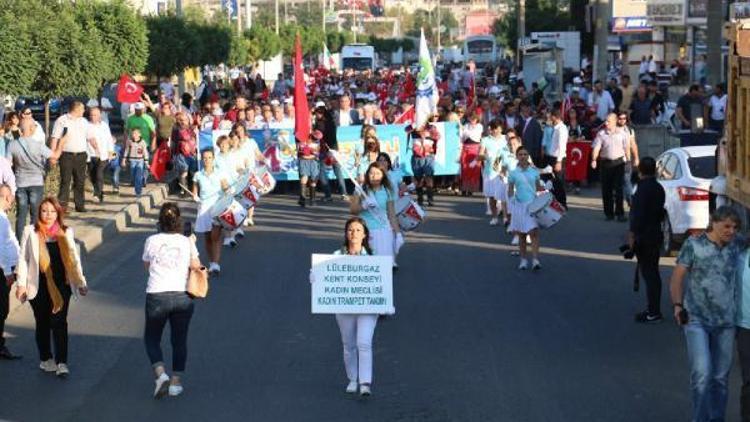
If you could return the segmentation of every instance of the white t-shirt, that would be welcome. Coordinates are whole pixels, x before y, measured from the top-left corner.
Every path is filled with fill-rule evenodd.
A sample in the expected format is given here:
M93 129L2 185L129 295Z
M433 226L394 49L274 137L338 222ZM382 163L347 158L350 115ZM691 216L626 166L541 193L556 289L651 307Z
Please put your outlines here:
M725 120L726 116L726 111L727 97L725 93L724 95L720 98L715 95L710 96L709 104L711 109L710 118L714 120Z
M88 121L82 117L75 118L68 114L64 114L55 121L52 132L51 137L59 139L63 138L63 133L66 133L68 137L62 148L63 152L79 153L87 151L87 147Z
M149 263L149 275L146 293L175 292L185 291L190 263L191 259L197 259L199 254L195 245L188 237L178 233L161 233L149 236L144 246L143 261Z
M87 139L95 139L98 147L98 151L93 149L90 143L87 144L87 150L89 157L96 157L104 160L108 160L111 152L114 152L114 140L111 133L109 125L106 122L102 121L96 124L89 122L88 129Z

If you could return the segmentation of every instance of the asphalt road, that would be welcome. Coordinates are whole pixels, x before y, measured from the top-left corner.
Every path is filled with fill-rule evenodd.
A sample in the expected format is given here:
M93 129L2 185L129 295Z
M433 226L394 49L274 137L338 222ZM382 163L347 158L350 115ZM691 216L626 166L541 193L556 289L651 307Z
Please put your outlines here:
M401 268L395 280L397 315L379 323L374 344L375 365L372 397L365 399L346 395L339 333L333 316L311 316L308 276L311 252L327 253L339 247L347 212L342 202L304 209L297 208L291 196L273 196L259 206L255 226L236 250L223 249L222 276L212 281L210 298L197 304L190 332L188 365L182 397L152 400L152 377L142 340L145 275L140 259L144 238L153 231L153 220L145 219L129 232L117 236L93 253L85 263L92 291L88 297L72 304L70 319L70 377L64 381L40 372L33 337L33 320L28 304L11 316L7 329L13 351L26 355L22 361L0 362L0 420L143 421L149 420L352 421L684 421L690 418L688 371L683 337L671 321L644 327L633 322L633 315L645 307L644 293L632 293L633 263L624 261L617 253L626 224L605 221L594 198L571 197L572 210L562 223L543 234L543 270L535 273L517 271L517 258L510 255L509 237L487 224L482 198L439 197L421 231L410 234L399 258ZM729 420L738 420L738 369L733 370ZM671 263L665 262L662 275L667 281Z

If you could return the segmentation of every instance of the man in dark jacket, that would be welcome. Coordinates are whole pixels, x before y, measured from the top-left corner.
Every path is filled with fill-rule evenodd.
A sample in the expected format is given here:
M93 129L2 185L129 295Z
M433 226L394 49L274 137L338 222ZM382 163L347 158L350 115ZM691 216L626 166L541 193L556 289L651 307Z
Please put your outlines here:
M629 244L634 251L638 262L638 268L646 283L648 309L635 315L636 322L645 323L661 322L660 301L662 283L659 270L659 260L663 237L661 229L661 225L664 215L665 191L656 179L656 161L651 157L645 157L640 160L638 168L641 178L637 186L637 191L633 197L630 218Z
M521 133L522 142L523 146L527 149L535 165L541 165L542 161L542 148L543 130L539 121L535 118L530 104L524 103L521 107L521 111L523 119L519 124L519 133Z

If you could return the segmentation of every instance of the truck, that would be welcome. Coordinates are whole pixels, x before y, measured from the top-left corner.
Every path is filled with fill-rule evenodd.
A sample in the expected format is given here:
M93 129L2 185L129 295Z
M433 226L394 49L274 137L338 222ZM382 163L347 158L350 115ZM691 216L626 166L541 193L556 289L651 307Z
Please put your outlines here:
M341 50L341 63L340 70L351 69L356 71L375 70L378 64L378 57L374 47L370 45L358 43L344 45Z
M533 42L537 42L541 44L548 44L563 49L563 67L575 71L580 70L580 49L581 41L580 32L576 31L564 31L562 32L532 32L530 37Z
M730 6L737 7L732 11L733 19L724 26L724 35L730 44L728 60L726 120L723 136L717 149L717 165L718 175L711 184L711 209L723 205L729 205L740 214L743 227L747 227L750 220L750 6L741 7L749 3L736 3Z

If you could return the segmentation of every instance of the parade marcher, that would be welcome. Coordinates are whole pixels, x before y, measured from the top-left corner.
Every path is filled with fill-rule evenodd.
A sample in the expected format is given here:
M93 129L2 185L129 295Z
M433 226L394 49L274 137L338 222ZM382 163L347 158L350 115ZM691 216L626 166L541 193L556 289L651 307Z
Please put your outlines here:
M377 159L377 163L387 171L388 182L390 182L393 195L394 198L398 198L404 195L407 191L407 187L403 181L403 174L401 170L397 168L394 168L390 157L386 152L379 152Z
M680 250L670 283L670 290L675 319L684 331L690 368L690 384L692 395L692 421L720 421L725 419L728 390L728 376L732 365L737 303L737 267L745 242L736 236L740 226L740 216L729 206L721 206L711 214L708 230L701 235L688 238Z
M635 321L643 323L658 322L662 320L662 316L660 307L662 282L659 270L659 263L662 240L661 224L664 217L665 191L656 179L656 161L650 157L645 157L638 165L640 179L636 193L633 197L632 206L630 213L630 228L628 240L630 250L634 251L638 262L637 269L645 280L647 293L647 310L636 314Z
M422 206L424 194L426 193L428 205L433 207L434 203L434 163L437 144L440 138L439 134L433 126L427 124L411 132L410 137L412 145L412 160L411 164L414 177L416 181L416 188L419 206Z
M56 373L60 378L69 375L68 360L68 331L67 318L71 296L79 294L85 296L88 290L72 228L66 226L64 222L64 210L56 198L48 197L41 201L38 213L39 219L35 225L26 226L21 237L19 259L16 271L17 283L16 296L20 302L30 301L36 323L36 341L40 357L40 369L45 372ZM51 336L54 344L54 359L50 342Z
M230 189L229 176L215 166L215 154L213 149L207 148L201 152L203 167L200 171L196 172L193 178L193 197L200 203L195 224L195 232L204 234L206 251L209 259L209 273L218 275L221 269L219 264L221 253L221 226L213 220L211 213L212 208L224 193Z
M236 151L233 151L231 138L234 137L239 144L237 135L232 132L232 136L222 135L217 138L216 143L218 147L218 151L215 156L215 166L227 177L227 181L231 186L236 182L240 174L244 172L245 166L245 157L241 157ZM224 238L223 245L234 248L237 244L236 235L244 237L244 233L240 227L232 232L224 231Z
M142 136L152 153L156 148L156 124L151 116L145 113L146 107L144 103L138 102L133 105L134 114L128 117L125 123L125 133L131 133L131 129L138 128Z
M36 125L31 119L21 122L21 137L9 143L6 148L6 157L12 164L15 175L16 191L16 234L19 240L25 226L27 216L30 216L30 224L36 224L38 217L37 213L44 194L44 182L46 163L54 164L61 155L61 148L64 142L58 143L56 151L50 150L43 141L35 140L33 136Z
M233 133L239 142L239 146L234 152L244 159L245 170L254 173L257 167L257 163L264 163L266 159L255 140L247 135L247 130L239 123L233 127ZM254 213L255 207L252 207L247 210L248 214L244 223L245 226L254 226Z
M527 248L527 235L531 238L532 256L532 270L542 269L539 259L539 232L537 224L533 217L528 213L528 207L536 196L536 192L543 188L538 170L531 165L529 153L524 146L515 151L518 164L517 168L510 172L508 179L509 208L511 213L511 219L509 228L519 239L520 260L519 269L524 270L528 269Z
M149 236L145 243L142 259L149 274L146 291L144 343L155 377L154 397L158 399L166 395L177 396L183 392L181 381L186 366L188 329L194 309L193 300L185 290L190 269L199 270L201 265L194 239L182 234L182 222L180 210L176 203L168 202L161 206L158 222L160 233ZM164 328L168 322L170 326L172 351L172 378L166 373L161 346L161 341Z
M337 127L354 126L361 124L359 114L355 109L351 108L351 98L347 95L343 95L339 97L339 108L333 113L333 120Z
M460 172L460 189L463 195L469 195L480 190L481 176L481 168L477 158L484 129L479 116L475 111L469 115L467 124L463 126L460 134L462 145L459 161L461 165Z
M346 186L342 173L340 164L333 157L331 150L338 152L339 148L337 138L336 124L333 116L326 107L317 107L314 112L315 119L313 129L318 130L324 135L321 141L320 164L319 179L324 192L324 201L331 201L332 192L326 170L326 162L329 161L339 185L340 193L343 200L348 200Z
M83 116L85 109L83 103L76 101L71 106L69 112L56 120L51 135L50 149L54 151L58 148L58 143L62 142L62 153L60 157L60 183L58 197L63 207L67 209L71 182L73 183L75 208L76 212L85 212L85 194L84 189L86 173L88 121Z
M308 203L311 207L314 205L317 182L319 177L320 169L318 161L321 148L321 142L323 138L323 133L318 130L314 130L310 135L307 140L298 140L297 147L299 164L300 184L300 194L298 203L301 207L305 207L305 195L308 195Z
M394 256L394 244L396 237L402 233L395 212L395 198L392 193L393 189L388 179L386 170L375 161L368 168L363 186L365 197L355 196L350 205L350 210L353 215L359 215L365 221L370 232L370 241L375 255L381 255ZM394 268L398 267L394 259Z
M14 198L10 186L3 184L0 187L0 267L3 273L3 278L0 282L0 359L9 360L21 359L21 356L13 354L8 348L5 343L5 339L3 335L5 323L9 313L9 297L11 285L15 282L15 278L14 271L18 263L19 253L19 243L11 228L7 213L12 207Z
M99 202L103 202L103 196L104 172L109 164L109 160L116 156L114 148L114 139L110 130L108 123L103 120L101 116L102 113L98 107L94 107L89 110L89 121L87 138L88 140L88 147L89 163L88 165L89 177L94 188L94 196L98 198Z
M611 113L606 120L605 129L598 131L592 146L592 157L591 168L596 169L599 165L597 160L601 159L601 181L602 197L604 212L607 220L613 220L616 216L619 221L626 221L623 202L623 184L625 163L630 161L630 139L625 133L617 128L617 114Z
M133 184L136 196L140 198L146 178L147 163L149 159L149 152L147 143L141 136L141 131L137 128L132 128L123 153L122 168L130 167L131 175L131 180Z
M551 166L553 173L552 183L554 196L559 203L567 209L567 198L565 184L565 163L568 139L569 135L568 129L564 123L559 109L556 109L551 112L551 120L553 132L550 144L545 153L543 166Z
M507 201L507 187L502 174L502 157L503 151L508 149L506 138L503 136L502 125L499 120L494 120L489 123L489 135L482 139L477 159L482 161L483 165L483 171L482 175L483 183L483 195L489 199L491 214L490 226L494 226L498 224L499 209L498 201L503 210ZM504 218L507 220L507 212L503 212Z

